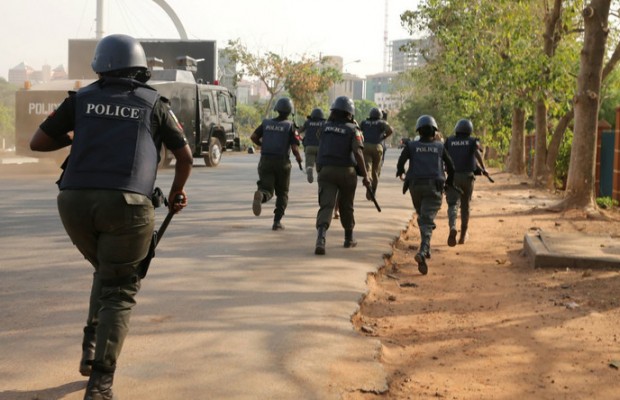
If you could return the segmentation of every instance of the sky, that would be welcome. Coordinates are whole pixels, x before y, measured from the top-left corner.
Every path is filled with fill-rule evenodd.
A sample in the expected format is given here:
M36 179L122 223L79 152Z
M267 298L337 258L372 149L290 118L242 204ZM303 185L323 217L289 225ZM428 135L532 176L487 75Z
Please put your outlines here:
M166 0L169 6L175 11L191 40L216 40L218 48L224 48L229 40L239 39L252 52L262 55L269 51L294 59L302 55L315 56L335 55L343 57L344 71L363 77L384 71L384 38L386 30L386 0ZM68 40L96 38L96 0L0 0L3 17L0 26L0 76L8 80L8 70L23 62L38 70L47 63L53 68L62 64L67 70L68 58ZM142 39L179 39L179 35L172 21L160 6L152 0L104 0L103 28L104 34L123 33ZM416 10L419 0L387 0L387 41L412 37L400 23L400 14L407 10ZM90 59L93 55L83 55Z

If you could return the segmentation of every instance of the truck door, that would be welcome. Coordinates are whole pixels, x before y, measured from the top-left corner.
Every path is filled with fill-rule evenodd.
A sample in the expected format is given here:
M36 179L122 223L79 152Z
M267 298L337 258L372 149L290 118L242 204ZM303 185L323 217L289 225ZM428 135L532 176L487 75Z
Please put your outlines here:
M234 111L232 97L229 92L221 91L217 92L219 114L220 118L220 123L225 133L226 140L226 144L225 144L227 148L232 148L236 135L235 131L234 120Z

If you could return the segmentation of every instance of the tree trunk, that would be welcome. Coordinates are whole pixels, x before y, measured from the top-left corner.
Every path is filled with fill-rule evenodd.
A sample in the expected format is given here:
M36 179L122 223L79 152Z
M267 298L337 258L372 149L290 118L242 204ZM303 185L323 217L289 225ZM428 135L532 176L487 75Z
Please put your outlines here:
M535 153L533 173L534 182L536 186L549 186L553 183L551 170L547 169L547 136L548 132L547 121L547 108L543 97L539 97L535 106L536 134ZM561 39L562 28L561 25L561 16L563 0L554 0L553 9L545 11L545 32L543 35L543 47L544 53L550 60L554 57L555 51ZM542 72L541 77L545 83L543 87L547 87L549 76L549 70L545 68ZM544 97L544 91L539 95Z
M512 129L509 155L507 165L507 172L514 174L521 175L525 173L525 132L525 110L520 107L514 107L512 115Z
M546 163L548 170L552 172L555 177L555 167L561 144L564 137L565 132L568 126L574 117L574 108L571 108L558 122L555 129L550 142L548 148Z
M585 209L594 208L595 155L600 93L604 57L609 30L608 19L611 0L592 0L588 6L583 10L585 32L580 64L580 70L577 82L577 92L575 96L575 131L571 154L565 199L562 203L563 208L580 208Z
M539 99L536 103L535 110L535 132L536 136L535 141L535 148L533 174L534 182L536 186L545 186L549 172L546 167L547 149L547 108L543 99Z

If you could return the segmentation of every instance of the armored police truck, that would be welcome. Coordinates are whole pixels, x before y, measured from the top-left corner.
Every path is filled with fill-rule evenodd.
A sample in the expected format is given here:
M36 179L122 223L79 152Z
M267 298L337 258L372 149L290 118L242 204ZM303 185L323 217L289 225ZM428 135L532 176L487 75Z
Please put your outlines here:
M169 99L171 106L181 125L188 140L189 145L195 158L203 158L206 165L213 168L219 165L223 151L232 150L240 150L240 142L234 119L236 108L236 99L233 93L224 86L198 83L190 70L162 69L152 71L152 77L148 84L155 88L163 96ZM29 142L32 134L46 117L57 108L67 95L69 90L76 90L95 81L93 80L58 80L30 87L27 83L22 90L16 91L16 151L19 155L41 157L47 153L32 153L29 149ZM162 146L160 166L165 167L171 163L173 156ZM69 150L58 152L52 152L48 155L63 161Z

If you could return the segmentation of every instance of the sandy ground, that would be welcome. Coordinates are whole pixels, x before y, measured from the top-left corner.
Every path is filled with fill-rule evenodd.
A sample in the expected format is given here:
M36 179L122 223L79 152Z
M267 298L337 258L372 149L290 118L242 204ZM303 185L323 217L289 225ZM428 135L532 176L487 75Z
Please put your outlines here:
M413 257L419 244L419 232L414 219L395 242L393 252L384 256L385 266L369 277L369 292L352 321L362 334L378 338L382 342L381 361L389 376L389 391L385 393L350 393L346 400L379 399L620 399L620 329L620 270L589 269L587 264L578 269L533 269L523 253L523 238L528 231L540 229L551 232L581 232L594 235L608 234L615 238L620 237L620 220L618 212L608 212L601 218L591 218L581 212L552 213L545 209L559 199L552 193L533 189L524 178L496 172L494 185L482 177L477 180L472 205L469 241L452 248L447 246L448 229L445 202L436 221L428 276L420 275Z

